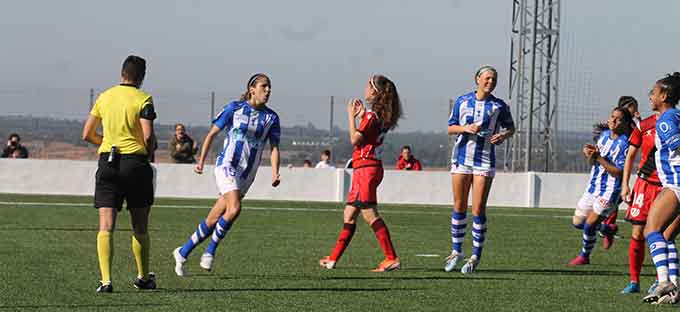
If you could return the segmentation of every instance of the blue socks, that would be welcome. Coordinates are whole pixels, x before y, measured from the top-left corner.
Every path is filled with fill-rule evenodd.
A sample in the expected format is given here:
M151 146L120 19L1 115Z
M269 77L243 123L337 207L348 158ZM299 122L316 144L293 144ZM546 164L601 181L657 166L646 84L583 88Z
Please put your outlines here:
M481 259L482 250L485 239L486 227L486 218L485 214L480 216L473 216L472 239L473 237L473 249L472 254L477 257L478 260Z
M451 228L452 246L452 250L462 254L462 245L464 240L466 229L467 224L466 213L453 212L451 216Z
M587 223L585 223L583 229L583 238L581 256L588 258L591 252L594 247L596 240L596 230L599 225L590 225Z
M214 228L209 228L204 219L198 226L195 232L190 237L186 243L182 246L179 252L184 258L187 258L193 249L212 233Z
M218 222L211 238L211 240L205 252L214 256L215 251L221 240L225 237L231 226L231 222L221 217Z
M656 231L648 234L646 239L651 253L653 262L656 267L658 281L661 283L669 280L668 252L667 243L661 232Z

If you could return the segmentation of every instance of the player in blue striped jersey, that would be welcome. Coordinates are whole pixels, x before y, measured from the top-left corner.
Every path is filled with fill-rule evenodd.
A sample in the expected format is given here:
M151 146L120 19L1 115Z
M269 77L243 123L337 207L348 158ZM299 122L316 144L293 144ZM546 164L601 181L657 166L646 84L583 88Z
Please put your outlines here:
M632 130L632 117L629 111L624 108L616 107L611 114L606 125L596 125L596 131L601 131L597 139L596 145L586 144L583 149L584 155L592 166L590 177L584 193L578 203L575 211L573 223L577 227L583 226L582 245L581 253L567 264L572 266L589 264L590 255L596 240L596 233L601 221L617 208L620 198L623 168L628 148L628 137Z
M658 284L653 293L644 298L644 302L668 303L677 302L677 286L669 279L669 259L676 256L668 248L677 233L669 233L664 237L664 232L677 216L680 205L680 111L676 107L680 99L680 73L676 72L657 81L650 94L650 102L653 110L658 111L661 115L657 118L655 141L656 151L655 156L657 172L663 187L661 192L656 198L650 210L644 230L644 234L654 263L656 267Z
M457 135L456 143L452 151L451 167L454 202L451 223L452 252L446 259L444 270L448 272L454 270L456 266L464 257L462 249L467 223L467 201L470 190L473 190L472 212L473 218L472 230L473 246L472 255L461 268L462 273L473 273L480 262L486 229L486 204L493 178L495 174L495 146L502 143L514 133L514 125L508 105L502 100L495 97L491 93L495 88L497 80L497 72L493 67L486 65L478 69L475 75L477 90L458 97L453 107L448 123L448 135Z
M279 183L279 155L280 125L278 115L266 105L271 91L270 79L265 74L256 74L249 79L246 91L240 100L229 103L217 116L203 143L200 159L194 170L198 175L202 173L205 160L213 139L220 131L225 130L226 134L222 150L218 155L214 172L220 195L207 217L200 224L184 245L175 249L173 253L176 262L175 273L180 276L184 275L183 265L192 250L210 235L210 243L201 257L200 265L203 269L211 271L215 250L241 212L241 200L246 194L256 175L265 145L269 143L271 150L272 186L276 187Z

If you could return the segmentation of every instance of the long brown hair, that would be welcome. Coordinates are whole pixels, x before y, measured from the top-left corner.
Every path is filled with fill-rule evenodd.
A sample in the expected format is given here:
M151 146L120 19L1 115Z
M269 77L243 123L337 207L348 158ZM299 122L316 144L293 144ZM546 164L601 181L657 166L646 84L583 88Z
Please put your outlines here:
M629 111L622 107L617 107L612 110L615 111L619 111L622 115L622 121L621 125L617 128L612 131L618 135L630 135L634 127L633 122L633 118ZM593 124L593 139L596 143L603 131L610 129L608 125L605 121L604 123Z
M250 78L247 83L245 91L241 96L239 100L240 101L249 100L251 95L250 96L249 88L252 87L256 86L257 82L263 80L265 80L269 82L269 83L271 87L271 82L270 78L266 75L262 73L257 73L250 77Z
M390 79L382 75L375 75L370 78L371 85L377 93L369 102L373 111L377 114L381 121L383 129L391 130L397 127L398 121L400 119L402 112L401 102L395 85Z

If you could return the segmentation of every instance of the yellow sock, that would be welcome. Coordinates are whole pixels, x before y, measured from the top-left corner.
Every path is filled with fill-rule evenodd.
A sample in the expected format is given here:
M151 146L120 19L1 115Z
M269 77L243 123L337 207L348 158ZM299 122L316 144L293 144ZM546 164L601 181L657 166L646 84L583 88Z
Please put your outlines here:
M113 257L113 236L111 232L99 231L97 237L97 250L98 256L101 275L101 282L104 284L111 283L111 261Z
M132 239L132 251L134 255L136 261L138 273L138 278L146 280L148 276L149 258L149 251L150 247L149 236L148 234L133 234Z

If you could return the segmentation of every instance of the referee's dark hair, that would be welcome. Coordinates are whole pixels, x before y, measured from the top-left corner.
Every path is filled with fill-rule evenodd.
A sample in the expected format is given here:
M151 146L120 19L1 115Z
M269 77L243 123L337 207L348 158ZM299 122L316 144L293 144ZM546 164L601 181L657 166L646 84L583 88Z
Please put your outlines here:
M143 58L133 55L129 55L124 61L122 66L121 75L124 79L134 83L137 86L141 85L142 81L144 80L146 68L146 62Z

